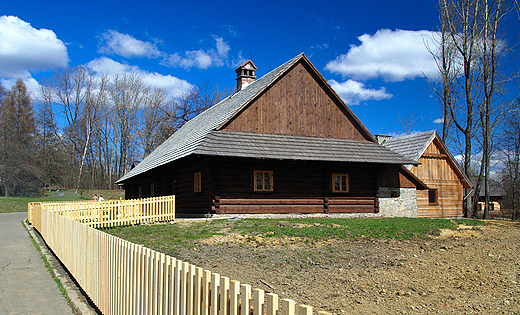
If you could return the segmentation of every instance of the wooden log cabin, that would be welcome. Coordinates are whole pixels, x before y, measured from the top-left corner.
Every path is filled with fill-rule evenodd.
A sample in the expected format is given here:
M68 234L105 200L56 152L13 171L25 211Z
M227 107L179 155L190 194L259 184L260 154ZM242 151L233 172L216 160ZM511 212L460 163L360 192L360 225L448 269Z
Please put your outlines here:
M402 165L419 163L381 146L333 90L303 53L256 80L256 66L249 60L237 69L237 92L192 119L117 182L124 187L126 199L175 194L177 213L182 215L292 213L379 213L392 216L417 216L415 190L427 187ZM398 204L403 208L395 210L391 207ZM381 202L390 197L392 202Z
M428 186L428 190L417 191L417 204L419 217L461 217L463 214L463 207L464 189L472 187L471 181L467 177L443 142L434 130L395 138L388 136L375 135L384 146L409 158L421 163L417 165L410 165L406 166L412 173L420 179Z

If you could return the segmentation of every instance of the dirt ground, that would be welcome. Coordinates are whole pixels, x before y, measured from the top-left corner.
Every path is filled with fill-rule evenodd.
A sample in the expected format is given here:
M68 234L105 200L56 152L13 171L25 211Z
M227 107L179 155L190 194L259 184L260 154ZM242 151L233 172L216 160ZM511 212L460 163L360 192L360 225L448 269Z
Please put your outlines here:
M332 240L310 244L294 238L283 239L258 237L247 240L239 235L216 236L208 240L196 243L193 248L168 254L239 281L277 294L282 298L290 298L301 304L312 305L317 312L321 310L341 314L520 314L520 224L507 221L496 221L493 225L477 227L460 226L457 231L445 231L426 240L416 239L404 241L371 239L367 238L354 242ZM175 224L191 224L187 221Z

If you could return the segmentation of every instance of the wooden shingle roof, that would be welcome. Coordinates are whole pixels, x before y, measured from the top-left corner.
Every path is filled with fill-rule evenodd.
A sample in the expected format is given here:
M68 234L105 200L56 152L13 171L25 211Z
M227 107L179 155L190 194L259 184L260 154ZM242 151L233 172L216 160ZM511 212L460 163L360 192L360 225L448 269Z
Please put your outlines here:
M273 159L319 161L353 162L395 164L399 165L406 164L419 164L418 162L405 157L374 142L356 140L314 137L279 134L272 134L253 132L212 131L200 142L193 153L197 154L213 156L243 157Z
M390 139L383 143L385 147L401 154L417 162L422 155L436 136L435 130L429 131L413 134ZM410 170L411 166L406 168Z

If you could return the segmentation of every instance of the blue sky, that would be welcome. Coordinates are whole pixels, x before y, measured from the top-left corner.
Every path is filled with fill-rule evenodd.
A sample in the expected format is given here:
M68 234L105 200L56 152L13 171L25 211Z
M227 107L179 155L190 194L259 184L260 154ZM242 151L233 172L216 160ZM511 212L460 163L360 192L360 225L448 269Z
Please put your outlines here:
M146 83L153 86L164 87L173 95L187 89L204 79L210 79L221 87L234 88L236 74L233 70L250 57L257 67L257 78L303 51L372 134L400 134L403 130L397 117L414 114L419 119L413 131L423 131L440 128L440 110L422 74L434 75L435 66L424 45L438 28L438 13L434 1L259 1L255 2L239 1L97 1L41 1L25 0L23 6L15 1L3 1L0 10L0 82L9 89L17 78L22 78L33 92L37 90L39 80L44 76L50 76L54 68L69 65L85 65L97 73L113 75L133 71L141 73ZM515 30L511 36L518 36Z

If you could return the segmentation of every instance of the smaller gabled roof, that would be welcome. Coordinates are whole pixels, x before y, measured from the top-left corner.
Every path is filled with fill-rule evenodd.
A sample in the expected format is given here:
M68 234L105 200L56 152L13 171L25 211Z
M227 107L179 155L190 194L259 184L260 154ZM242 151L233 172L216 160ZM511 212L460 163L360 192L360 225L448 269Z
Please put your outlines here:
M392 138L384 142L383 145L384 146L409 158L418 161L422 155L436 136L435 130L434 130L403 136L396 138Z
M428 131L389 139L385 141L382 145L413 160L418 161L435 138L448 157L448 162L453 166L454 170L464 184L464 187L472 187L472 183L463 171L451 153L437 134L435 130ZM404 166L411 171L412 165Z

